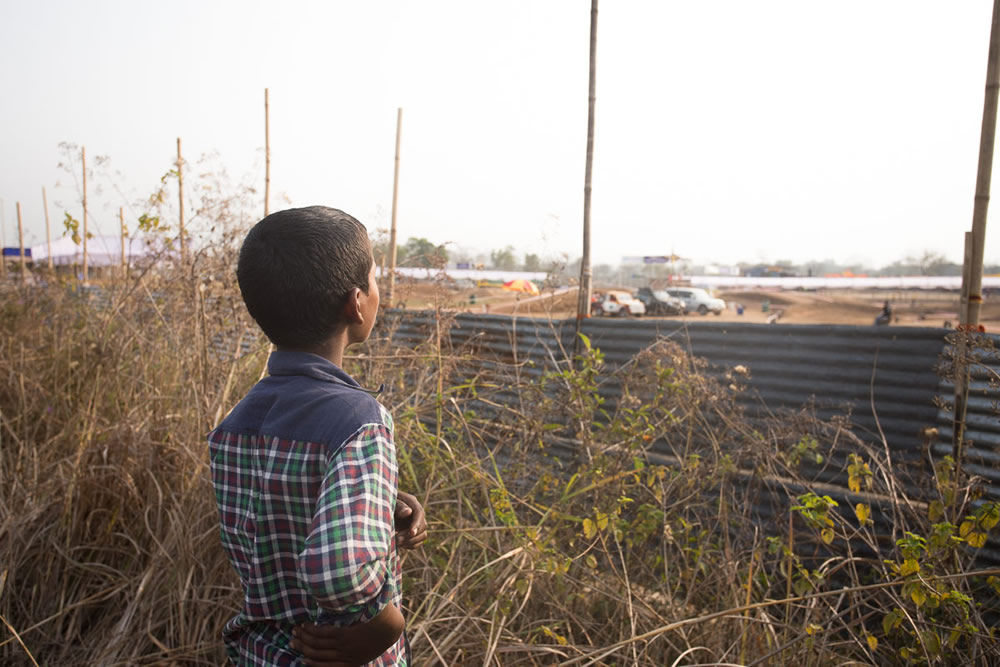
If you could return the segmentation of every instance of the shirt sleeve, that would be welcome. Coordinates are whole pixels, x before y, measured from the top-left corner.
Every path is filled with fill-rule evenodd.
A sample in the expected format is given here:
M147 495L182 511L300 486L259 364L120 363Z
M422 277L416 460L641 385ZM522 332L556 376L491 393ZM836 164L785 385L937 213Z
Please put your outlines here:
M309 533L298 559L298 575L303 585L325 610L338 614L360 614L366 618L378 614L387 596L380 595L391 576L389 560L394 531L393 519L397 485L397 466L392 431L386 425L370 424L359 429L330 460L320 490Z

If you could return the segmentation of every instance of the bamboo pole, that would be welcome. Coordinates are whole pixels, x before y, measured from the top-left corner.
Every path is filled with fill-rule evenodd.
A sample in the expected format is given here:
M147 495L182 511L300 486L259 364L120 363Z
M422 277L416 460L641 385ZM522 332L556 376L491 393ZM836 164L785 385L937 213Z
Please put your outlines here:
M23 234L23 228L20 202L16 202L16 206L18 230L20 265L20 281L23 287L26 283L26 269L27 271Z
M3 253L6 246L5 239L5 204L2 198L0 201L0 278L6 278L6 258Z
M979 157L972 229L973 237L973 255L969 273L968 306L966 317L963 323L975 327L979 324L982 297L981 293L985 235L989 199L997 119L998 97L1000 90L1000 0L994 0L987 68Z
M989 47L975 197L972 230L967 236L963 272L960 337L956 366L952 453L956 463L956 473L960 473L963 453L969 377L965 362L968 343L967 339L978 326L982 301L982 276L986 222L989 201L997 118L998 98L1000 91L1000 0L994 0Z
M576 333L580 334L583 319L589 316L592 289L591 248L591 202L596 90L596 60L598 0L592 0L591 13L589 67L588 115L584 196L583 231L583 254L581 260L581 267L576 324ZM574 355L579 354L580 338L578 334L574 340Z
M179 208L179 234L182 264L186 264L187 260L187 248L185 236L184 204L183 187L183 172L182 168L183 162L181 147L181 138L177 137L177 162L178 186Z
M44 185L42 188L44 215L45 213L46 235L47 261L48 268L50 271L54 271L54 264L52 256L51 241L51 235L49 213L47 203L47 197Z
M87 179L86 168L85 147L81 147L81 153L83 180L83 232L82 236L83 252L83 259L82 278L85 285L88 281L88 254L87 250L88 224L87 191Z
M397 126L395 148L394 177L389 248L389 264L388 287L386 297L386 307L392 307L395 288L395 280L397 253L397 213L400 155L401 133L401 127L403 110L400 106L397 111Z
M265 186L264 209L265 218L269 213L270 177L270 153L269 130L269 89L265 88L264 102L265 112Z
M128 270L127 271L126 248L126 228L124 220L123 206L119 210L120 228L121 256L121 275L123 279L127 278Z

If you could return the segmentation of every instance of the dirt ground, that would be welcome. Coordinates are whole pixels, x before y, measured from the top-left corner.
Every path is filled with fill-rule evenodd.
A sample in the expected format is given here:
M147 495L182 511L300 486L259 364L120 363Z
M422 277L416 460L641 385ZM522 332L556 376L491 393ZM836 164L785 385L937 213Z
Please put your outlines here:
M726 301L727 309L720 316L692 314L668 318L698 321L722 321L764 323L776 318L775 324L827 324L870 325L881 311L883 302L889 300L893 313L893 326L954 327L957 323L958 293L942 291L900 291L848 290L815 292L772 290L762 290L720 291L715 295ZM577 292L575 288L544 289L539 297L514 293L498 288L454 288L424 283L410 283L397 286L398 304L408 308L421 309L438 307L457 311L551 317L558 319L572 317L576 311ZM988 332L1000 332L1000 303L987 300L982 309L981 319ZM744 306L742 315L737 313L736 303Z

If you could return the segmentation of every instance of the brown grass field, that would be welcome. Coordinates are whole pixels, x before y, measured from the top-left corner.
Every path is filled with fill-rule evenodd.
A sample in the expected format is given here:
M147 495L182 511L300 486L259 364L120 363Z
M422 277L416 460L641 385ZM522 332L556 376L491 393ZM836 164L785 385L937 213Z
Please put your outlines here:
M1000 523L1000 503L977 504L982 484L945 459L912 474L852 432L848 417L823 420L807 412L750 418L743 412L739 371L721 381L703 372L706 363L665 340L639 353L625 371L611 369L592 348L539 374L475 349L450 349L439 333L458 310L569 317L577 296L571 291L531 300L498 290L453 290L401 284L398 299L411 308L435 307L442 325L413 347L398 347L385 329L347 356L345 368L365 386L387 386L381 399L394 416L401 488L418 496L427 509L431 535L422 548L404 556L404 609L415 665L566 666L950 664L999 664L1000 568L981 569L976 554ZM205 435L261 375L269 348L247 317L231 273L232 255L224 249L193 264L109 282L101 300L65 284L0 292L0 666L223 665L221 628L241 605L241 587L221 548ZM763 321L760 299L785 312L780 322L867 324L879 310L882 295L722 294L747 304L743 321ZM893 297L902 324L940 324L953 308L915 295ZM814 471L819 462L844 474L855 494L840 510ZM612 409L597 390L607 381L621 383L622 397ZM761 523L754 507L770 506L775 518ZM741 320L732 312L690 320Z

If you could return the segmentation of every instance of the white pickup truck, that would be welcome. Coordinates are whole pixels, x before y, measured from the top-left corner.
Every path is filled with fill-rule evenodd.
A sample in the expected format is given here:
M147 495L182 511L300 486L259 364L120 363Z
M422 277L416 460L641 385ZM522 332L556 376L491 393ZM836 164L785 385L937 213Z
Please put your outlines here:
M679 298L685 303L687 312L697 312L703 316L710 312L719 316L726 307L725 301L721 299L713 297L704 289L698 288L684 287L686 288L670 288L666 290L669 295Z
M633 296L630 292L623 290L609 290L597 296L591 303L591 315L624 316L640 316L646 313L646 308L644 304Z

